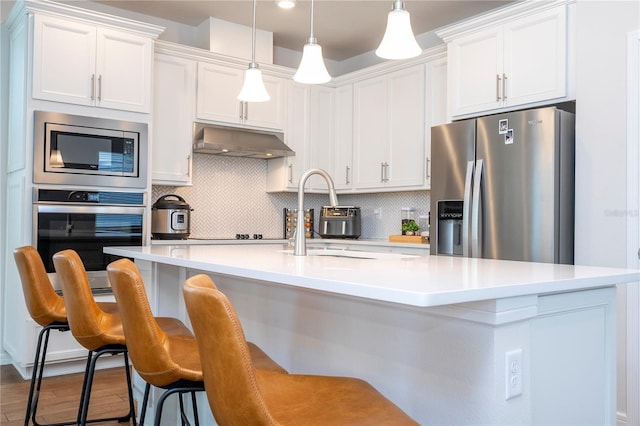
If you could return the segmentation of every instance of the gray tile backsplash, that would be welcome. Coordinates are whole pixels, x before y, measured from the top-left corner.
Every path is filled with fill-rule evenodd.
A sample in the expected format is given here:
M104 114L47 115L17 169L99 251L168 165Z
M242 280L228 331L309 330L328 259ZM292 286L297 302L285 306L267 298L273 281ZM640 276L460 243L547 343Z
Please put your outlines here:
M176 194L182 196L193 209L191 216L191 237L216 239L227 238L234 238L236 234L262 234L264 239L283 238L283 207L297 207L297 193L266 193L267 160L249 159L199 154L194 154L193 163L193 187L153 186L151 202L166 194ZM389 234L400 234L401 207L415 207L418 215L427 213L429 209L429 191L404 192L346 195L338 195L340 205L352 205L360 207L362 215L362 238L371 239L387 239ZM315 224L319 222L320 207L329 203L327 195L305 194L305 208L315 208ZM381 218L374 217L374 209L381 209Z

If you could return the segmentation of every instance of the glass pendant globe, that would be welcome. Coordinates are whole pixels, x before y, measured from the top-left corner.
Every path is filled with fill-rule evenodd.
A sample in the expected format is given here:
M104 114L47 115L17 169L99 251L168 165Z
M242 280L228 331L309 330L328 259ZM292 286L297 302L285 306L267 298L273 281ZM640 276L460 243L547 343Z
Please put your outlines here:
M387 59L405 59L418 56L422 51L415 38L411 26L409 12L403 9L395 9L388 13L387 27L383 39L376 52L377 56Z
M245 72L244 83L240 92L237 98L239 101L250 102L265 102L271 99L264 85L261 70L255 66L250 66Z
M330 81L331 77L326 68L324 62L322 55L322 50L321 46L315 43L309 42L303 46L303 55L299 66L293 78L296 82L304 84L322 84Z

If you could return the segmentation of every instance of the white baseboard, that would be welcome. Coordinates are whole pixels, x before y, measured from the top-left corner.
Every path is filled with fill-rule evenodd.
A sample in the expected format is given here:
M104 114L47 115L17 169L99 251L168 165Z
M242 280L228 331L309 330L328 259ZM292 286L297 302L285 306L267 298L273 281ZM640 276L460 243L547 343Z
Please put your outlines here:
M0 351L0 365L4 365L11 364L12 359L11 358L7 352L2 351L1 353Z

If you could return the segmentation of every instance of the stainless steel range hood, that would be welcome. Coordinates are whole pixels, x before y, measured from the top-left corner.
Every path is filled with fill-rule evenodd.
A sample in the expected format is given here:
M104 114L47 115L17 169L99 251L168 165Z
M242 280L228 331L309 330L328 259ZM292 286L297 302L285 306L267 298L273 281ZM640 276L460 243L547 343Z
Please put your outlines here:
M284 134L280 132L201 123L194 123L194 139L193 152L210 154L263 159L268 159L296 155L284 142Z

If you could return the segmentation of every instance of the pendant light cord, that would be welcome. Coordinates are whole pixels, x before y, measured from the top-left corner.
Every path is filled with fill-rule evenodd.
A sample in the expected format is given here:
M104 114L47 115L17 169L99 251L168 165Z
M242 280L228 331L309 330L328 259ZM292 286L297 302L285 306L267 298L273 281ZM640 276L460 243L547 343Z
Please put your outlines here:
M256 6L257 0L253 0L253 15L252 36L252 64L255 64L255 55L256 35Z
M314 0L311 0L311 4L310 23L310 35L308 39L308 43L315 44L316 40L314 34Z

